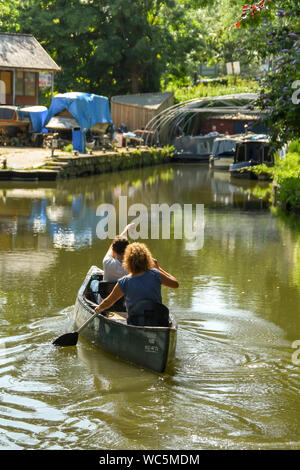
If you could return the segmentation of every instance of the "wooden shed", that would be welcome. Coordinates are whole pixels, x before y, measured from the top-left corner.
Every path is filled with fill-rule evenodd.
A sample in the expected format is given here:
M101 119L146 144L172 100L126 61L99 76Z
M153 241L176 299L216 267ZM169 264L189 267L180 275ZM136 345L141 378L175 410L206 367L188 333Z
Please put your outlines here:
M0 33L0 104L13 105L38 105L38 91L40 78L40 74L46 74L50 77L49 81L53 88L54 73L61 70L61 69L49 55L37 40L32 35L11 33Z
M111 98L111 113L113 122L116 129L120 128L123 123L126 126L128 131L132 131L145 128L148 122L162 111L168 108L174 104L174 96L172 92L165 92L163 93L151 93L115 96Z

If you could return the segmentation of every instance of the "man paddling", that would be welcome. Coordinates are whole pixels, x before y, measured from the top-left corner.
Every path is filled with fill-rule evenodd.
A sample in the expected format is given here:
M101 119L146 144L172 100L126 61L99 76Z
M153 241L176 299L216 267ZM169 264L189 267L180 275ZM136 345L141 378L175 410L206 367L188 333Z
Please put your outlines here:
M122 265L125 251L126 248L129 244L127 237L128 232L136 226L132 223L126 226L120 235L115 238L109 248L103 260L103 268L104 272L103 281L118 281L122 277L128 274L126 270Z

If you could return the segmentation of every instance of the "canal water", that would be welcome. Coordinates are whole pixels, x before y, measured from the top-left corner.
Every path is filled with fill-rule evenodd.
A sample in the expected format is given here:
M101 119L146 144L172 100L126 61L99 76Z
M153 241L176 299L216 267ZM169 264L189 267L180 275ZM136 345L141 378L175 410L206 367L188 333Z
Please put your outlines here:
M0 449L300 449L300 380L299 376L300 346L300 241L298 220L276 218L262 200L253 195L262 184L241 180L230 181L228 174L223 172L213 173L205 166L190 164L167 165L54 183L0 182ZM103 203L118 205L120 195L128 196L128 205L141 202L147 207L159 203L204 205L204 243L196 248L187 238L145 240L162 267L176 276L180 284L178 291L163 289L163 299L178 320L177 358L165 374L157 374L117 360L80 338L77 347L56 349L51 343L57 336L73 330L73 307L78 290L91 264L100 266L110 241L97 238L98 217L96 208Z

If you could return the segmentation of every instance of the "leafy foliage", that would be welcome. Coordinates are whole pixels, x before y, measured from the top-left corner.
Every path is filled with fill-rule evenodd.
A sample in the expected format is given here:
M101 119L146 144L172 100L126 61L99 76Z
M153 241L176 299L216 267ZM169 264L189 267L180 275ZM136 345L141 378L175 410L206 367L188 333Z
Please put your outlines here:
M261 84L262 90L258 103L262 110L262 116L270 130L274 148L299 136L299 103L293 97L300 97L294 87L299 79L299 65L300 35L298 18L300 11L299 0L267 0L245 5L244 19L240 22L244 0L124 0L0 0L0 23L2 31L14 31L34 34L63 70L56 75L56 89L62 92L76 90L111 96L119 94L157 91L168 88L176 91L176 98L182 100L197 96L204 96L248 90L249 84L252 92L258 90L258 81L245 84L235 78L234 87L230 81L228 87L190 87L199 72L199 63L222 64L238 60L243 68L248 67L249 77L259 79L258 71L261 61L268 60L271 67ZM229 28L239 22L239 27Z
M295 98L294 87L300 74L300 62L299 58L300 42L299 18L300 10L299 0L274 0L268 11L258 14L253 18L249 17L241 23L239 31L243 34L236 52L243 52L251 61L257 57L263 59L268 59L270 63L270 69L261 83L262 90L257 104L263 111L262 117L270 131L273 146L274 150L283 144L298 137L299 133L300 111L299 104Z
M256 80L237 78L232 76L226 77L225 83L200 84L192 86L178 87L178 82L170 82L165 90L169 91L173 91L175 102L180 102L192 99L226 95L229 94L259 92L259 86Z
M34 34L55 60L62 68L62 72L57 75L57 86L60 91L68 91L72 90L93 92L110 96L121 93L135 92L158 91L160 87L160 77L168 65L172 66L175 61L184 63L185 53L191 46L192 41L184 24L192 22L185 13L184 6L179 0L136 0L125 2L121 0L39 0L26 0L22 2L14 1L15 9L8 7L8 2L4 2L7 8L0 12L0 20L4 31L12 30ZM11 21L14 16L15 22Z
M0 26L1 30L6 32L15 31L19 29L19 25L17 20L18 16L18 7L20 2L17 0L9 0L11 1L4 0L0 0Z
M272 178L276 188L276 198L286 209L299 210L300 208L300 153L296 152L295 150L299 149L299 141L289 145L289 151L286 157L278 160L274 167L268 167L265 165L260 165L253 168L253 171L258 174L262 173L269 174Z

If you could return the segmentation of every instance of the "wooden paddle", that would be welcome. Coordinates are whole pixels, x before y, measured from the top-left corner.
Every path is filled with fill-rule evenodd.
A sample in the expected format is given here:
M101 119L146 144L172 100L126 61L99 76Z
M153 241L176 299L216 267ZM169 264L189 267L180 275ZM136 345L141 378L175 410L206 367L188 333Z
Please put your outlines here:
M55 340L54 340L52 344L56 346L75 346L77 343L79 334L98 314L99 316L99 312L96 312L76 331L72 333L67 333L63 335L62 335ZM98 305L94 303L92 303L94 302L89 301L90 304L96 307Z

